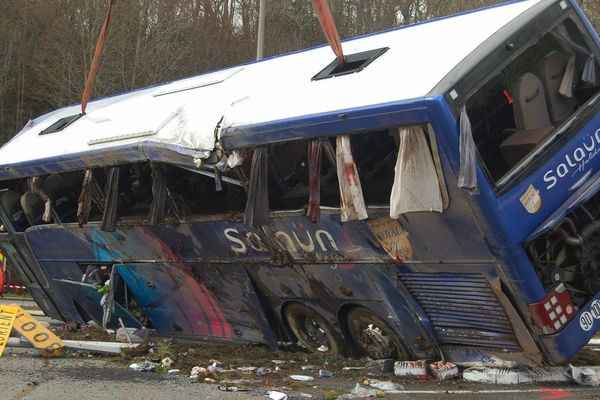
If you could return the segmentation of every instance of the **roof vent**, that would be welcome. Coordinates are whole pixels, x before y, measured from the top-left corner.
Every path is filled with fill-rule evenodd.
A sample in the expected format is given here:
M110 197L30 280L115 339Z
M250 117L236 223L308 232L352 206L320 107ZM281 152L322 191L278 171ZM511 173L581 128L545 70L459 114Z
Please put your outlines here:
M345 65L339 66L337 59L333 61L316 75L312 77L312 80L318 80L359 72L368 66L372 62L387 51L389 47L376 49L344 56Z
M40 132L39 135L43 135L57 132L61 131L83 116L83 113L79 113L71 116L64 117L60 119L45 129Z

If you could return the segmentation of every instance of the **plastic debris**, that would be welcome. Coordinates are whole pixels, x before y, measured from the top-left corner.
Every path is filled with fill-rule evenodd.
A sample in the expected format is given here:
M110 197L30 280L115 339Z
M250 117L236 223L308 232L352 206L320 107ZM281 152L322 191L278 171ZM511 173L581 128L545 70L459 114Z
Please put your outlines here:
M256 370L256 374L259 376L264 376L269 375L272 371L271 369L263 367L261 367Z
M228 370L220 366L221 364L219 361L215 360L210 360L210 364L207 368L208 371L211 372L216 372L218 373L227 372Z
M314 381L314 377L305 375L290 375L290 378L297 381L302 381L307 382Z
M429 367L431 372L433 376L439 380L443 380L452 379L458 377L459 373L457 366L455 364L448 362L439 361L431 363Z
M257 367L249 366L247 367L238 367L237 370L241 372L251 372L257 370Z
M144 362L138 363L134 363L130 365L129 364L129 368L135 371L140 372L154 372L156 367L158 364L151 362L147 360L142 361Z
M286 361L285 360L281 360L275 359L276 360L271 360L271 362L277 365L286 363Z
M308 393L299 392L299 396L302 398L313 398L313 395Z
M366 368L369 372L378 373L392 373L394 370L394 359L380 359L379 360L375 360L368 362L365 366L365 370Z
M333 375L333 373L332 372L327 370L321 370L323 369L319 370L319 377L325 378L328 377L332 377Z
M167 372L167 374L177 374L181 372L179 369L169 369Z
M418 376L427 375L426 364L425 360L418 360L416 361L396 361L394 365L394 374L397 376Z
M267 394L270 399L275 400L288 400L288 395L282 392L276 391L268 391Z
M305 370L314 370L315 368L315 366L311 365L305 365L300 367L302 368L300 369Z
M369 385L372 388L378 389L386 393L401 393L405 388L401 385L397 383L390 381L389 381L370 380Z
M348 367L343 367L344 372L345 371L350 371L363 370L366 368L363 366L346 366Z
M204 382L207 383L214 383L218 382L213 378L207 377L205 379L204 377Z
M568 378L577 383L584 386L590 386L595 387L600 385L600 377L596 371L590 368L579 368L569 364L568 368L565 372L565 374Z
M355 387L352 389L351 394L352 395L360 397L368 397L377 396L382 394L382 391L374 388L369 387L365 387L357 383Z

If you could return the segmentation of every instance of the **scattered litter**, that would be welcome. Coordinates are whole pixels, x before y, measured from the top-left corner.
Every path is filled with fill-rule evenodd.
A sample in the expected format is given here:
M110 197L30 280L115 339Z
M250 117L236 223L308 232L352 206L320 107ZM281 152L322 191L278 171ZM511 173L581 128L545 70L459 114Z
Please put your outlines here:
M164 368L169 369L174 363L174 362L171 358L167 357L166 357L161 360L161 366Z
M240 390L239 388L235 386L219 385L218 384L217 388L222 391L233 392L237 392Z
M397 383L390 381L389 381L370 380L369 385L369 386L373 388L378 389L384 392L393 394L397 393L401 393L401 391L405 389L403 386Z
M429 367L431 372L433 376L439 380L444 380L453 379L459 376L459 372L457 367L454 363L439 361L431 363Z
M311 398L314 396L311 394L307 393L299 392L299 396L302 398Z
M147 360L142 361L144 362L138 363L134 363L130 365L129 364L129 368L135 371L140 372L154 372L156 367L158 364L151 362Z
M288 400L288 395L282 392L274 391L268 391L267 394L270 399L275 400Z
M144 343L148 341L150 334L150 329L128 328L124 328L122 327L117 329L115 336L115 340L119 342L128 343Z
M346 366L348 367L343 367L343 370L346 371L352 371L363 370L366 368L363 366Z
M269 375L272 371L271 369L263 367L261 367L256 370L256 374L259 376L264 376Z
M511 368L513 369L503 368L471 367L463 372L463 380L472 381L483 383L512 384L533 383L566 382L570 380L564 374L564 368L556 367L534 368Z
M241 372L251 372L257 370L257 367L250 366L248 367L238 367L237 370Z
M328 377L332 377L333 375L333 373L332 372L327 370L321 370L323 369L319 370L319 377L325 378Z
M297 381L302 381L307 382L314 381L314 377L305 375L290 375L290 378Z
M287 361L281 360L275 359L277 360L271 360L271 362L277 365L282 364L283 364Z
M375 360L369 361L365 366L365 370L366 368L369 372L376 373L392 373L394 370L394 359L380 359L379 360Z
M169 369L167 372L167 374L177 374L181 372L179 369Z
M358 382L355 387L352 389L351 393L352 395L360 397L365 397L380 396L384 393L382 391L374 388L368 388L361 386Z
M208 371L211 372L215 372L220 373L227 372L228 370L220 366L222 363L216 360L210 360L210 364L207 368Z
M190 379L198 379L201 374L204 375L208 372L206 368L197 366L194 366L191 371L190 375Z
M569 364L568 368L565 372L565 374L568 378L577 383L584 386L590 386L595 387L600 384L600 378L597 372L590 368L579 368Z
M397 376L418 376L427 375L426 364L425 360L418 360L416 361L396 361L394 365L394 374Z
M300 367L302 368L300 369L305 370L314 370L315 368L315 366L311 365L305 365Z
M207 377L205 379L204 377L204 382L207 383L214 383L218 382L213 378Z

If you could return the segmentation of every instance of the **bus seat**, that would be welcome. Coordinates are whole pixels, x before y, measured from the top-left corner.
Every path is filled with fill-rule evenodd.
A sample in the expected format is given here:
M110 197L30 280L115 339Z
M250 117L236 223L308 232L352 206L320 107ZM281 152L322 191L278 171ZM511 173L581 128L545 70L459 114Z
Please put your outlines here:
M502 155L509 167L513 166L531 151L549 135L554 129L551 123L546 101L545 98L545 90L540 79L535 74L528 72L523 75L517 80L513 86L513 96L514 100L513 107L516 126L517 130L500 144L500 150Z
M13 226L15 230L20 232L23 231L30 226L30 225L20 203L20 196L16 191L9 190L0 195L0 203L3 209L10 219Z
M567 67L567 61L564 55L558 51L554 50L546 55L540 62L537 67L537 74L540 78L545 89L545 96L548 104L549 114L552 122L556 127L574 112L576 105L576 101L574 97L568 98L559 93L560 86Z
M31 226L39 225L45 223L42 219L44 213L45 207L44 202L40 196L30 191L26 191L21 197L20 200L21 206Z
M55 211L59 219L64 222L75 222L76 207L77 207L75 195L70 191L64 178L57 174L47 176L43 181L42 186L43 190L51 200Z

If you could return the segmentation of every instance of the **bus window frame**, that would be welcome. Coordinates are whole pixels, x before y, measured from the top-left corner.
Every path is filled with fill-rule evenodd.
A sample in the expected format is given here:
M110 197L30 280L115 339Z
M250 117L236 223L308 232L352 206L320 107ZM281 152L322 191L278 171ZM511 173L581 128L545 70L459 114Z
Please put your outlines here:
M484 86L504 70L507 66L528 49L538 43L543 36L548 34L557 26L569 19L579 31L590 53L600 60L600 47L592 37L588 29L574 9L570 8L562 12L558 12L553 7L540 14L532 23L523 26L511 33L510 37L489 51L484 61L474 66L464 74L456 84L448 90L445 96L450 102L457 120L462 104L464 104ZM526 179L552 157L553 153L579 132L583 126L589 122L596 113L600 112L600 87L599 91L590 98L559 126L553 131L552 135L548 138L529 154L512 167L501 177L495 181L488 170L485 162L477 149L477 161L483 172L490 187L498 198ZM449 95L458 88L458 92L463 93L460 100ZM517 43L507 56L506 44L510 43Z

